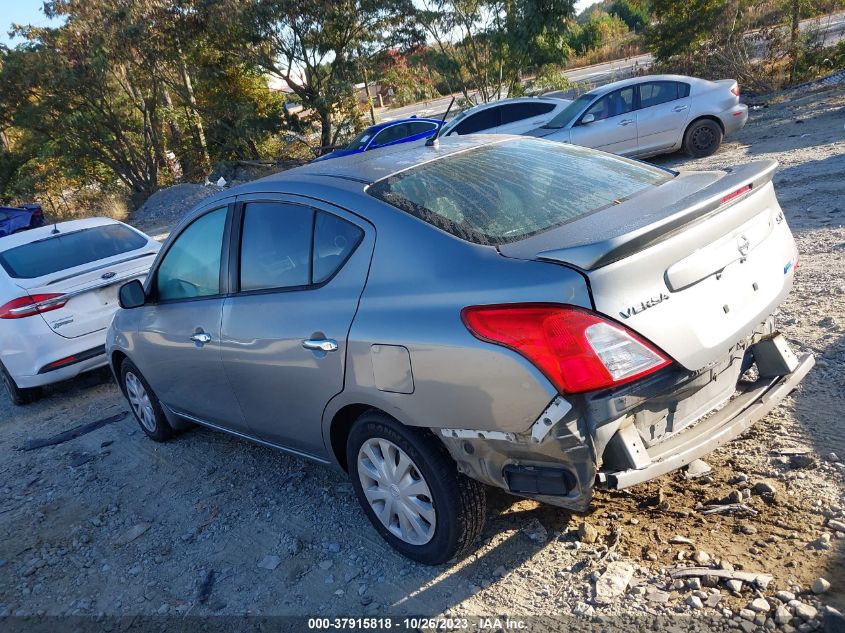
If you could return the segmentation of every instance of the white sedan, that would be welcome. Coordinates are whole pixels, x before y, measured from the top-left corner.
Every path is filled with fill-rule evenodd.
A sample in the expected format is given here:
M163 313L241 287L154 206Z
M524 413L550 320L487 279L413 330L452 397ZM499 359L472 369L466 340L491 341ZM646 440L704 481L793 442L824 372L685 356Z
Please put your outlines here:
M571 143L627 156L643 157L683 150L693 157L702 157L715 153L724 137L741 129L748 119L748 107L740 102L738 82L731 79L711 81L681 75L653 75L615 82L595 89L580 96L553 119L527 134L545 139Z
M478 105L465 110L444 124L440 137L475 133L510 134L522 134L545 124L551 120L566 108L572 101L554 97L521 97L505 99Z
M120 285L132 279L144 279L160 247L159 243L139 231L120 222L105 218L93 218L59 223L0 238L0 376L14 404L27 404L37 396L41 386L67 379L107 364L104 346L106 331L118 306L117 296Z

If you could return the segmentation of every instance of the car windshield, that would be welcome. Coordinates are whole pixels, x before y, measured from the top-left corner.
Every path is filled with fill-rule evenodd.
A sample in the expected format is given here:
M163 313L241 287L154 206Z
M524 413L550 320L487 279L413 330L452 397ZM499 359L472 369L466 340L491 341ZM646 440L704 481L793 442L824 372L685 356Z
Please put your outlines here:
M596 94L585 93L573 101L562 111L542 127L549 129L558 129L564 127L575 117L595 98Z
M572 221L629 198L646 189L662 184L674 176L671 172L639 162L572 145L533 139L521 139L487 145L432 161L376 182L368 190L369 194L464 240L485 245L496 245L517 241Z
M147 239L124 225L116 224L108 224L49 237L0 252L0 264L12 278L31 279L79 266L141 248L147 244Z
M347 150L356 150L364 148L369 141L373 137L373 132L371 128L368 128L361 133L350 143L344 148Z

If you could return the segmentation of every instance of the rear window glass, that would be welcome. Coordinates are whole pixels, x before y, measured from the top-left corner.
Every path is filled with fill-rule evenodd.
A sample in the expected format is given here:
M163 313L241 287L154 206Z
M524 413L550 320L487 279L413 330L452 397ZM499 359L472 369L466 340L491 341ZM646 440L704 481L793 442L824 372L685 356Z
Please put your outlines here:
M648 188L665 182L674 176L671 172L642 163L572 145L533 139L524 139L485 146L432 161L377 182L367 190L373 196L458 237L479 244L494 245L517 241L572 221L631 197Z
M119 224L109 224L53 236L13 248L0 253L0 264L12 278L26 279L35 278L105 259L144 247L148 243L145 238L127 227Z

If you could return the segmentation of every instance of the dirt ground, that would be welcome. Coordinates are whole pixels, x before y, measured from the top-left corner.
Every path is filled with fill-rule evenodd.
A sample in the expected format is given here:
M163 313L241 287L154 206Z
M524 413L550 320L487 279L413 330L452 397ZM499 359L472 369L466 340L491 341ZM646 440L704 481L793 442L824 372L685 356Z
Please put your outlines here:
M490 491L487 527L477 552L461 562L434 568L413 564L388 548L368 523L344 474L209 430L194 429L163 445L148 441L130 415L58 446L22 451L25 441L126 412L128 407L105 371L48 389L45 399L22 409L0 400L0 615L369 615L534 616L538 627L555 628L559 618L573 616L604 629L645 630L690 624L715 630L769 628L805 631L844 625L827 607L845 608L845 531L838 533L828 521L845 521L845 465L829 453L845 457L845 226L845 85L797 90L758 100L747 126L711 158L693 161L677 155L654 161L675 168L721 168L767 157L780 161L775 188L802 252L795 289L778 316L779 324L796 350L814 352L818 366L784 404L741 438L707 457L713 473L688 482L680 472L621 493L598 492L592 511L586 517ZM672 581L666 570L689 564L693 556L710 565L770 574L774 579L763 589L746 584L736 593L705 575L702 585ZM734 493L756 513L703 515L699 506ZM597 581L634 572L623 594L605 605L595 596ZM818 597L809 588L821 576L832 585ZM584 520L597 531L594 535L577 533Z

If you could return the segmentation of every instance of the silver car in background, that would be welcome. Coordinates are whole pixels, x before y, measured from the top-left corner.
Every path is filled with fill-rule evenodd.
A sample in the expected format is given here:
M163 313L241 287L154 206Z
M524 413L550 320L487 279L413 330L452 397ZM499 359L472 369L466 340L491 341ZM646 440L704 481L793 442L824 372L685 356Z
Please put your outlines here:
M678 173L589 149L522 136L474 136L444 139L432 147L403 145L293 169L219 194L196 209L171 233L143 285L135 280L120 289L121 306L107 336L107 352L114 372L145 434L161 442L191 421L346 470L369 520L392 546L417 561L436 565L468 550L482 530L485 513L485 484L580 512L589 507L595 486L623 489L678 469L740 434L778 404L811 369L813 356L795 357L771 318L792 286L798 251L772 188L773 161L760 161L729 171Z
M729 79L712 81L677 75L653 75L611 83L581 95L552 120L527 134L551 140L570 143L632 157L645 157L682 150L694 157L707 156L717 151L724 137L742 129L748 118L748 107L739 101L739 88L736 81Z

